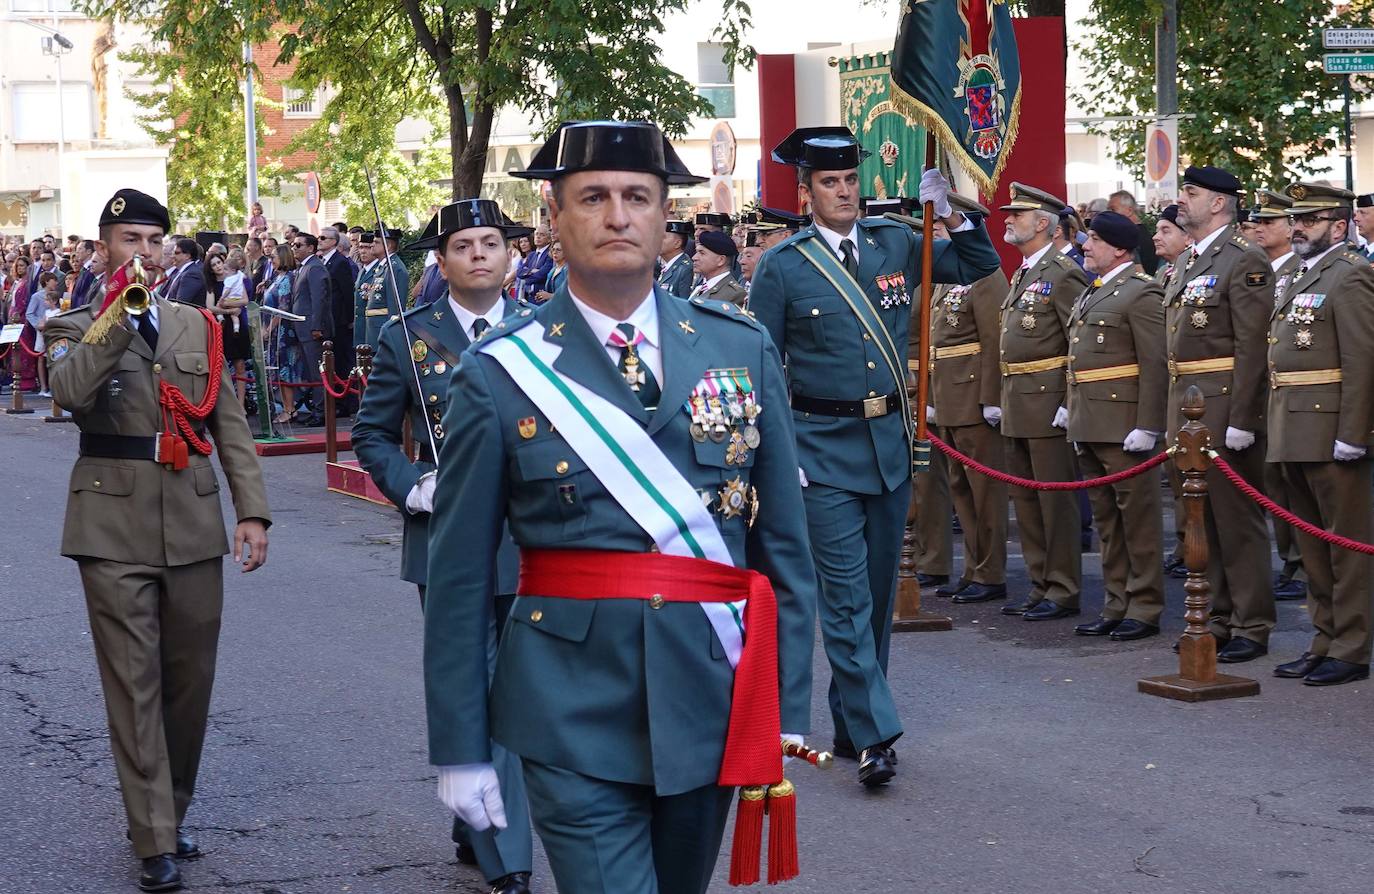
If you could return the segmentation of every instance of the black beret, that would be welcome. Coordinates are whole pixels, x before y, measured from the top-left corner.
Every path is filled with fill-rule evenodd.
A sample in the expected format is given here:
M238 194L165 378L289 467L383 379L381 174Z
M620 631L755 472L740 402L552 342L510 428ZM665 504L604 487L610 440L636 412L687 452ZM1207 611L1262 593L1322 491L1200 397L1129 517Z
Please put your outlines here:
M99 221L101 227L118 223L160 226L164 232L170 231L170 218L167 208L155 198L138 190L126 188L117 191L104 206Z
M1185 169L1182 182L1185 185L1192 184L1221 194L1239 197L1243 194L1240 181L1231 173L1221 168L1213 166L1190 166Z
M1167 206L1160 212L1159 218L1169 222L1175 226L1179 226L1178 221L1179 206L1175 203Z
M729 257L734 257L738 250L732 238L723 232L715 231L706 231L697 235L696 239L699 245L717 254Z
M1123 215L1108 210L1094 214L1088 227L1099 236L1102 240L1119 249L1134 251L1139 246L1139 230L1136 224Z

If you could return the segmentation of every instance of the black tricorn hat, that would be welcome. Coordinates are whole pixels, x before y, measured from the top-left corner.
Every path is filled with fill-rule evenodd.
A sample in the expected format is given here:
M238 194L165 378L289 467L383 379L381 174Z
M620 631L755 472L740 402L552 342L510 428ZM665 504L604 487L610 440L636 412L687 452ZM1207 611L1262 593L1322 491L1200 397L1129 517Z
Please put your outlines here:
M694 234L695 228L692 222L683 220L671 219L667 221L665 231L668 233L673 233L690 239Z
M458 201L442 207L430 220L418 240L408 245L406 249L437 249L443 238L461 230L477 228L494 228L502 231L504 239L513 239L532 234L532 228L516 224L503 214L495 201L489 199L474 198Z
M379 225L378 229L374 231L374 238L381 238L394 241L398 241L403 235L402 231L390 228L383 223Z
M797 230L809 223L807 216L788 212L768 207L759 206L760 222L779 224L789 229Z
M702 212L695 215L695 224L698 226L715 226L723 228L728 228L734 225L730 214L719 212Z
M770 153L772 160L782 164L815 170L846 170L858 167L859 163L872 154L859 144L851 131L846 127L810 127L796 129Z
M692 175L657 126L648 122L602 121L563 122L533 157L526 171L511 172L511 176L526 179L553 180L570 173L594 170L622 170L649 173L662 177L671 185L690 185L706 182L709 178Z

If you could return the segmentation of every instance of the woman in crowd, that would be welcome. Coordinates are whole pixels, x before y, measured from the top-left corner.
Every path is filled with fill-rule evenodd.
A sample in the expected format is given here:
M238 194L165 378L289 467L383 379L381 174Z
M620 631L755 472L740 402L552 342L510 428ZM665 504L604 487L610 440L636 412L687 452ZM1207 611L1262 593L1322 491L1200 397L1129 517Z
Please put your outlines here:
M235 379L235 390L240 406L244 405L246 386L246 361L252 354L251 338L246 309L248 303L246 278L241 271L234 269L223 253L210 253L205 263L205 277L207 284L207 308L220 317L225 358L231 365Z
M274 315L269 326L268 344L274 347L277 380L284 383L304 381L304 353L293 326ZM265 305L292 312L291 294L298 265L290 246L282 245L277 247L274 259L276 275L266 290ZM294 386L281 384L282 411L273 418L279 424L290 422L295 402Z
M535 296L535 302L541 304L549 300L567 278L567 273L562 246L560 241L556 239L550 245L550 256L554 264L548 275L544 287Z
M33 355L37 332L26 320L30 297L28 279L30 261L21 255L11 268L11 277L14 284L11 289L8 322L25 324L18 344L11 348L8 355L10 367L13 377L13 386L22 391L31 392L37 389L37 358Z
M521 237L510 242L510 261L508 271L503 283L503 289L506 294L513 297L514 293L517 275L525 263L525 259L533 253L533 243L529 237Z

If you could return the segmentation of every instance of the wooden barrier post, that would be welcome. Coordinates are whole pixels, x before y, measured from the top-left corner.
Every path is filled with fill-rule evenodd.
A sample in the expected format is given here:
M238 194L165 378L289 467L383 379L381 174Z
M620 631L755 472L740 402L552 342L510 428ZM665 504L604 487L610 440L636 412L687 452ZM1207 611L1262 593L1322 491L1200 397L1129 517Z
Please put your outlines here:
M46 423L70 423L74 421L73 417L65 412L55 399L51 400L50 413L42 420Z
M923 611L915 557L915 532L917 515L920 509L914 480L905 524L898 571L897 590L895 598L892 631L897 632L931 632L952 630L952 618ZM917 407L917 383L913 377L913 371L909 370L906 384L909 398L913 407ZM917 475L933 474L928 456L924 464L916 464ZM922 406L917 409L923 420L925 410Z
M1179 643L1179 673L1138 680L1138 691L1157 696L1192 702L1258 695L1261 688L1257 680L1216 673L1216 641L1207 628L1210 589L1206 576L1209 553L1204 524L1204 506L1208 488L1205 476L1208 467L1209 431L1201 422L1204 412L1204 398L1199 388L1190 385L1185 395L1181 411L1188 420L1178 434L1174 461L1183 479L1182 502L1186 511L1184 553L1188 575L1185 584L1186 629Z
M5 410L6 413L12 415L31 414L34 412L32 408L26 408L22 390L19 386L19 378L16 374L13 379L12 390L12 400L11 407Z
M337 461L336 409L335 400L331 392L332 384L335 377L333 342L326 339L322 346L322 370L321 375L323 386L325 442L326 448L326 462L333 463Z

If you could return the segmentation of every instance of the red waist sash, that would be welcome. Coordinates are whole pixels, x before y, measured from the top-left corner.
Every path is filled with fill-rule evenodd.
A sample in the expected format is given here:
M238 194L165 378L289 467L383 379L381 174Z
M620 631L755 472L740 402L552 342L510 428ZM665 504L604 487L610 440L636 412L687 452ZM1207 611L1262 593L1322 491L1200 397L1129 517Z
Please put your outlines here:
M580 599L633 599L669 602L734 602L746 597L744 646L735 674L726 743L717 783L722 786L756 786L773 784L782 780L776 598L768 578L760 573L707 560L662 554L583 550L539 550L522 550L518 595Z

